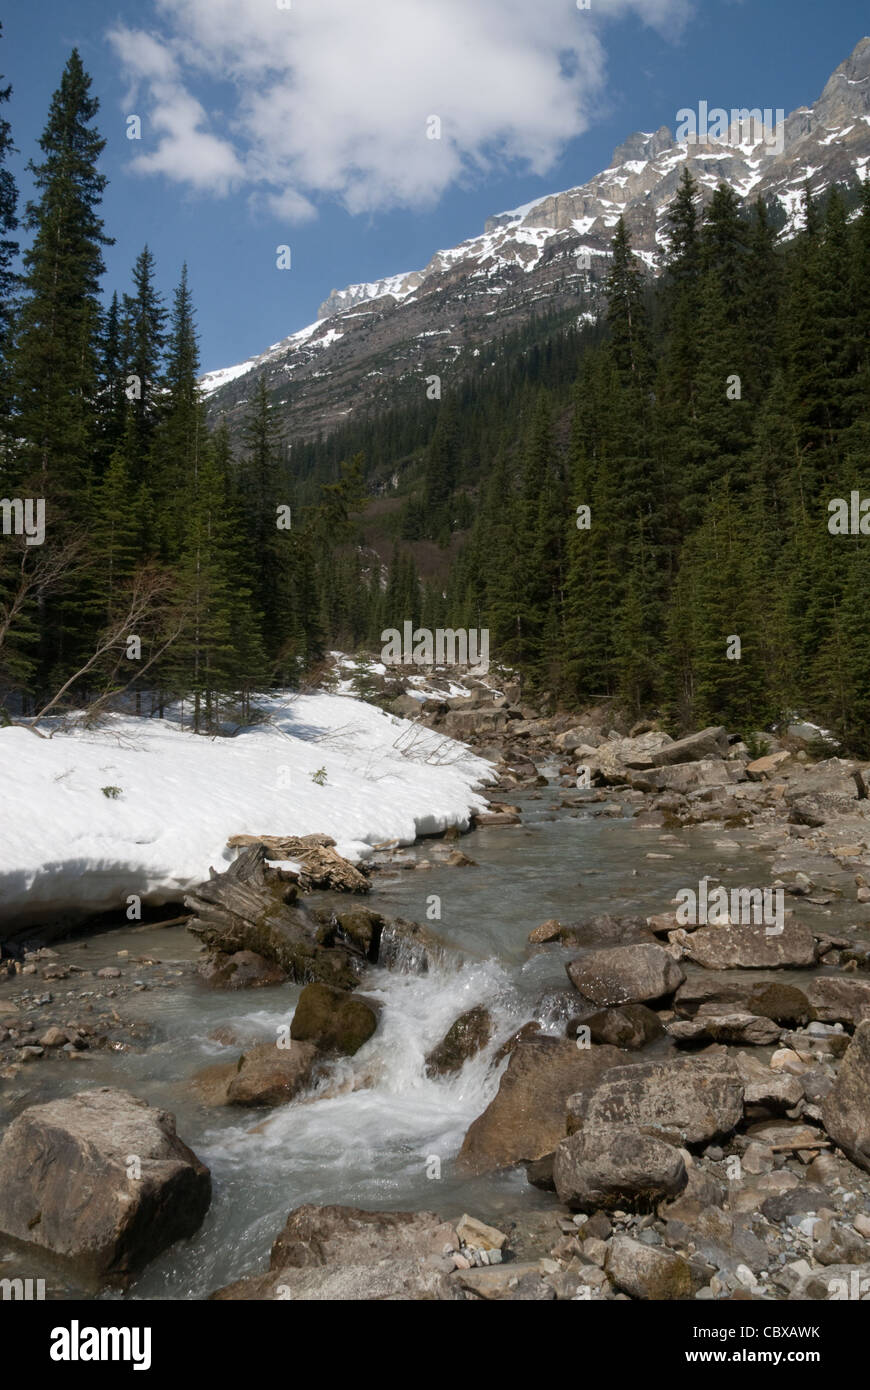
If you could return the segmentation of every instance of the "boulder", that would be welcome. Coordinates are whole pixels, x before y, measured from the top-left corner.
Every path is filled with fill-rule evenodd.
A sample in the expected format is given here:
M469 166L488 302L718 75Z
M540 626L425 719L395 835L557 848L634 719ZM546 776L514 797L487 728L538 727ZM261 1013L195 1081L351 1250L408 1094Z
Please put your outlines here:
M35 1246L71 1263L86 1280L124 1283L174 1242L195 1235L211 1202L210 1172L177 1136L173 1116L122 1090L104 1087L26 1109L8 1126L0 1146L0 1233L24 1244Z
M717 787L739 782L746 778L743 764L716 759L704 759L696 762L686 762L648 770L631 772L626 778L633 789L645 792L673 791L677 793L687 792L702 787Z
M853 815L858 811L859 804L856 798L845 793L839 793L815 791L796 791L792 794L787 794L786 799L789 806L788 820L792 824L818 828L842 816Z
M565 1107L568 1097L581 1087L603 1077L609 1069L625 1062L624 1054L608 1046L580 1049L571 1041L542 1036L524 1038L516 1043L496 1095L485 1110L470 1126L457 1159L457 1168L464 1174L477 1174L539 1159L552 1152L565 1134Z
M822 1118L826 1131L852 1162L870 1172L870 1019L858 1024L848 1049L841 1063L836 1082L822 1103Z
M772 1019L780 1024L803 1024L809 1021L811 1013L807 995L797 987L777 981L764 981L696 976L686 980L676 993L672 1006L678 1014L689 1017L702 1010L706 1013L746 1012Z
M664 1028L657 1014L643 1004L635 1003L603 1010L589 1016L570 1020L566 1032L569 1037L577 1037L577 1026L586 1026L590 1031L590 1039L593 1043L606 1044L632 1051L641 1049L664 1035Z
M610 739L596 747L596 762L600 776L608 783L617 784L626 781L629 770L653 767L653 756L673 741L667 734L657 731L651 731L636 737Z
M645 919L640 916L617 916L610 914L598 914L573 923L561 924L555 938L548 935L547 940L559 939L560 944L588 948L598 945L609 947L613 946L643 943L656 944L656 938L650 930Z
M369 1000L323 983L311 983L302 990L290 1025L290 1036L295 1041L311 1043L323 1053L331 1055L353 1055L366 1043L376 1030L378 1018L377 1008Z
M668 1025L668 1034L680 1044L715 1043L760 1046L772 1045L779 1041L782 1030L780 1026L767 1017L741 1012L714 1014L699 1011L693 1019L679 1020Z
M644 1131L681 1146L707 1144L732 1133L742 1118L744 1093L743 1083L732 1063L721 1057L697 1057L622 1066L610 1070L596 1082L588 1083L569 1098L567 1105L567 1129L571 1134L589 1125L615 1125Z
M592 1124L562 1140L556 1148L553 1163L553 1179L559 1200L574 1210L593 1213L599 1210L650 1210L660 1199L676 1197L687 1184L687 1176L684 1158L677 1148L655 1137L617 1126Z
M789 767L798 766L794 761L790 752L783 750L765 755L752 761L746 765L746 772L750 780L757 781L768 780L775 776L787 776Z
M491 1040L493 1029L492 1019L485 1006L479 1005L460 1016L450 1028L444 1038L426 1057L426 1070L429 1075L447 1075L459 1071L467 1060L482 1050Z
M241 1279L212 1293L209 1297L215 1301L290 1301L291 1305L300 1301L346 1302L375 1301L450 1301L464 1298L463 1289L450 1278L453 1261L445 1257L437 1264L425 1264L414 1258L386 1260L376 1265L333 1264L321 1267L289 1268Z
M217 1301L275 1299L301 1301L445 1300L463 1296L447 1278L454 1268L451 1251L458 1250L459 1240L454 1226L429 1212L373 1212L340 1205L324 1206L305 1205L293 1211L272 1247L269 1273L243 1279L211 1295Z
M870 981L860 980L844 976L830 976L818 975L810 982L806 991L813 1018L818 1021L830 1024L840 1022L853 1027L864 1020L870 1018Z
M688 957L705 968L713 970L742 969L798 968L812 966L816 959L815 940L811 929L787 915L780 934L770 933L763 924L736 925L732 924L703 926L691 932L679 931L673 934Z
M210 989L235 989L263 987L284 982L287 978L285 971L275 963L254 952L245 950L229 955L217 953L200 966L200 972Z
M605 1263L605 1270L613 1285L633 1298L660 1301L692 1298L703 1282L683 1257L660 1247L649 1246L627 1236L619 1235L610 1242Z
M424 1261L441 1258L446 1247L459 1249L456 1228L431 1212L405 1212L371 1211L340 1205L321 1206L306 1204L291 1212L283 1229L273 1243L270 1259L270 1269L320 1267L328 1264L373 1265L387 1259L414 1258Z
M661 999L673 994L686 977L683 970L668 952L660 945L643 943L593 952L569 963L566 967L569 978L577 990L595 1004L603 1007Z
M729 751L728 733L723 727L710 727L665 745L652 755L652 767L662 767L697 761L727 758Z
M597 748L602 743L602 736L601 731L591 727L581 725L565 731L557 735L553 741L556 748L564 752L572 752L581 747Z
M746 1113L753 1109L775 1114L784 1113L797 1107L804 1098L804 1089L800 1078L786 1072L772 1070L767 1064L751 1054L738 1052L734 1058L734 1064L744 1084L744 1106Z
M242 1106L275 1106L287 1103L311 1085L317 1068L318 1049L310 1043L295 1041L287 1048L280 1048L274 1043L261 1044L251 1048L242 1055L235 1070L227 1079L225 1104Z

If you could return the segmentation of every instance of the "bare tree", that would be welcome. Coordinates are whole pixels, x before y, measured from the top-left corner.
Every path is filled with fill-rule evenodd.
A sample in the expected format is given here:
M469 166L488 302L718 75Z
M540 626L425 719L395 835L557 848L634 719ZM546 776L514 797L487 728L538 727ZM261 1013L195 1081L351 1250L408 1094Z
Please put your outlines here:
M65 587L84 573L88 565L86 536L82 531L69 535L60 545L35 547L27 544L25 537L16 537L9 541L10 557L7 567L8 577L4 586L6 593L0 588L0 654L15 624L20 622L29 603ZM0 567L0 579L4 575Z
M68 692L94 670L103 669L103 688L96 698L88 703L88 714L93 716L102 712L109 701L122 694L158 661L179 637L187 620L187 610L173 602L175 595L175 576L152 566L143 566L135 574L121 596L122 600L115 613L101 632L89 657L65 682L34 718L37 722L58 706ZM118 685L118 676L125 662L129 662L129 642L132 636L155 643L147 662L137 665L127 680Z

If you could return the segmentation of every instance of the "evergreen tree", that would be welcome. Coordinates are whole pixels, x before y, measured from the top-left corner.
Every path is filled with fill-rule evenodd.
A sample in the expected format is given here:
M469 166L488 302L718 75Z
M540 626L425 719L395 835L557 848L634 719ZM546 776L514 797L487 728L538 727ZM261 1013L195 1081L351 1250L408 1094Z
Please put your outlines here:
M18 418L15 429L25 442L25 470L38 473L40 493L55 501L54 523L80 509L91 467L98 372L98 346L101 317L99 283L103 270L102 247L113 243L104 234L99 208L107 180L97 168L105 143L93 126L99 107L77 50L73 50L52 101L47 124L40 140L43 160L29 163L37 197L27 205L25 227L35 235L25 255L24 296L18 323L14 378Z
M8 391L8 350L19 277L13 266L19 247L12 235L18 228L18 193L13 175L5 166L10 154L14 152L10 121L0 117L0 419L5 420L9 408ZM12 88L8 85L0 88L0 107L10 100Z

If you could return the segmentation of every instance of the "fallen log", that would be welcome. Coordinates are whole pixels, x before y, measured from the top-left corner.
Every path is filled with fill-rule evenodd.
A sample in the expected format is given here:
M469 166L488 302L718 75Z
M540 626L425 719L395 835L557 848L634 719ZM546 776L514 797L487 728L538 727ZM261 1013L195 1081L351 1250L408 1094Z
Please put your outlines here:
M226 844L231 848L263 845L268 860L291 860L300 862L302 868L298 875L298 882L303 891L318 889L364 893L369 891L370 885L367 876L334 850L335 841L329 836L316 834L300 837L257 836L242 834L231 837Z
M223 875L212 870L210 878L185 897L184 904L195 915L188 928L213 952L228 955L250 950L280 966L289 978L300 983L320 981L345 989L354 988L365 966L366 955L353 940L328 927L299 900L297 885L267 864L267 849L260 841L248 846Z

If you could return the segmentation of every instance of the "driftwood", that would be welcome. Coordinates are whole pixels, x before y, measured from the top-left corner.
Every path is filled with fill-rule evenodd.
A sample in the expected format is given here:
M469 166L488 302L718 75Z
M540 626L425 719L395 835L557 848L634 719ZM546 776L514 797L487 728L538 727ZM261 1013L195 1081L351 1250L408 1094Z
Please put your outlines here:
M299 885L305 891L316 888L358 893L368 892L370 886L367 877L334 850L335 841L327 835L314 834L302 837L288 837L237 835L231 837L227 843L230 848L263 845L270 860L292 860L301 862L302 868L298 876Z
M322 981L342 988L354 988L368 960L377 959L382 919L372 912L359 908L348 914L311 911L299 898L297 886L266 862L269 851L259 841L245 849L225 873L215 874L185 898L185 905L195 915L188 928L212 951L227 957L241 951L252 951L281 967L288 977L298 982Z

